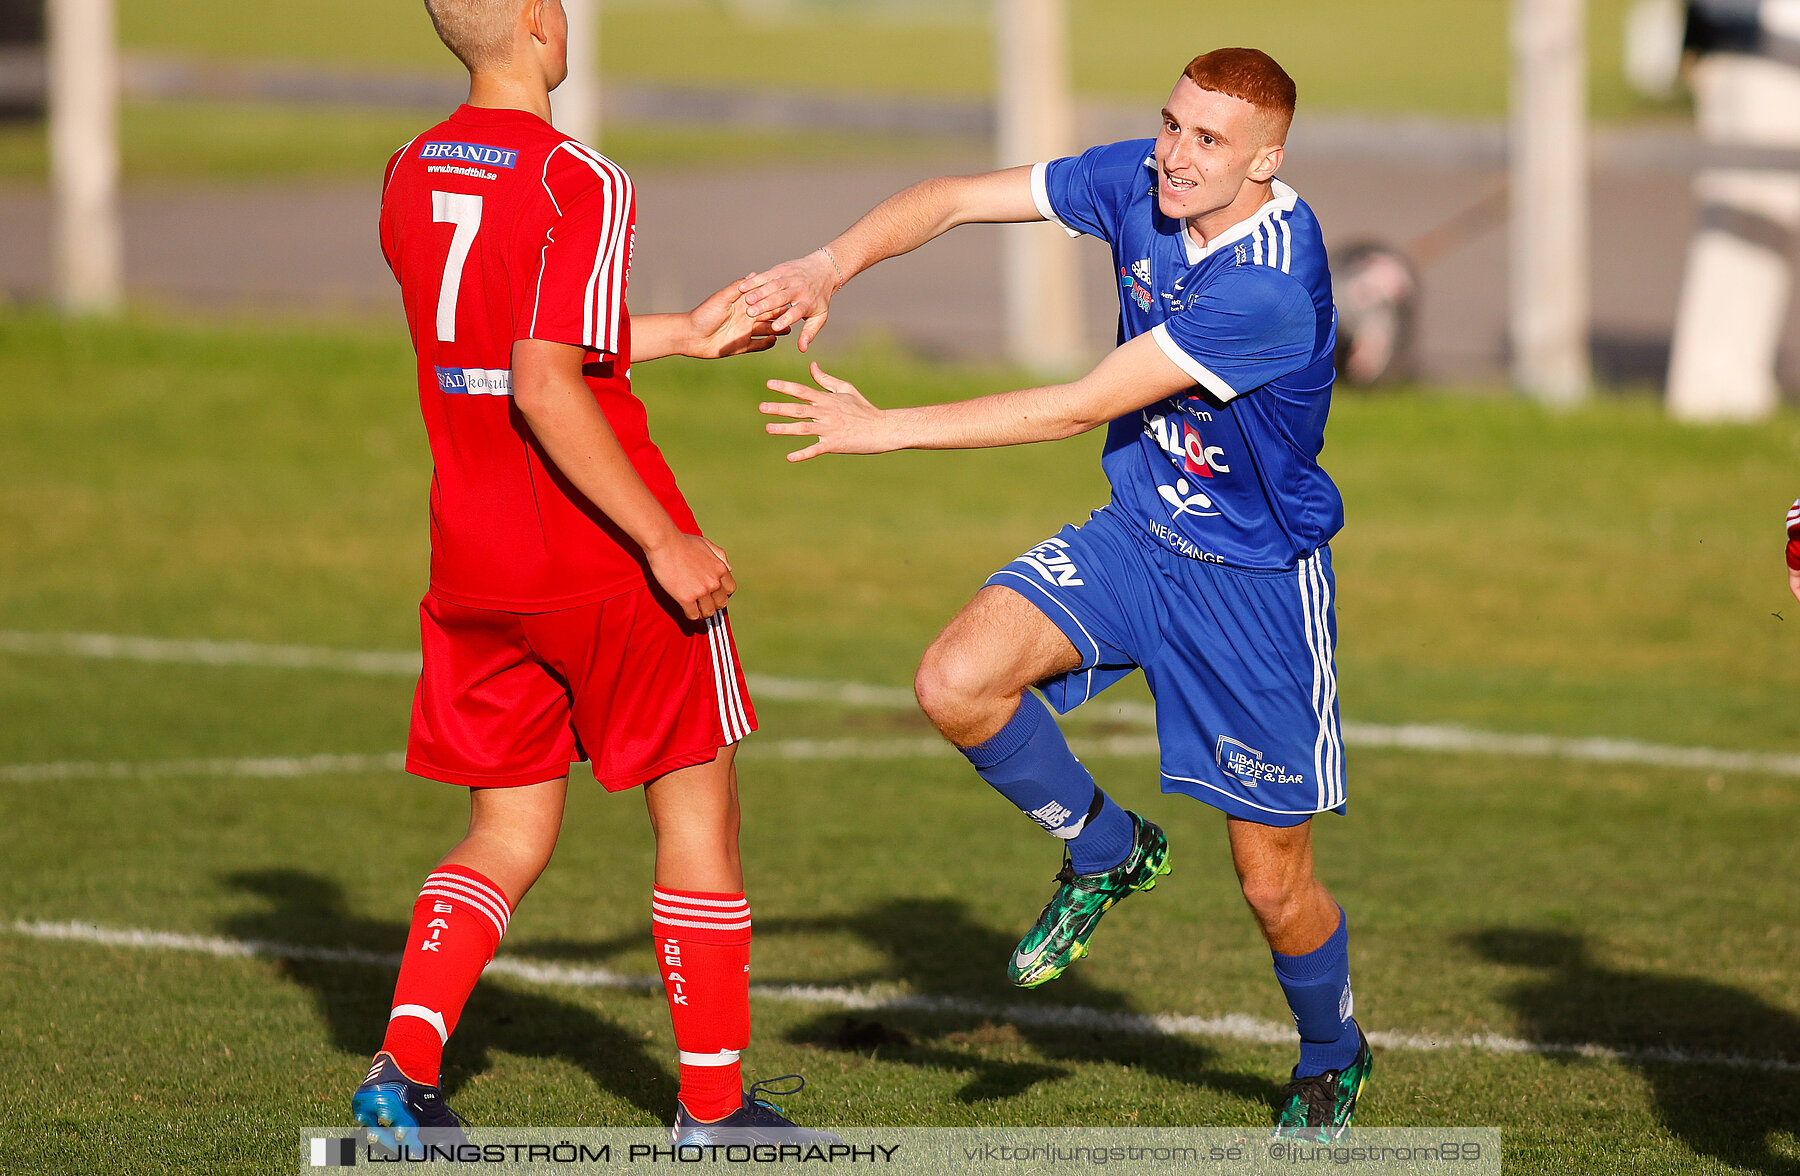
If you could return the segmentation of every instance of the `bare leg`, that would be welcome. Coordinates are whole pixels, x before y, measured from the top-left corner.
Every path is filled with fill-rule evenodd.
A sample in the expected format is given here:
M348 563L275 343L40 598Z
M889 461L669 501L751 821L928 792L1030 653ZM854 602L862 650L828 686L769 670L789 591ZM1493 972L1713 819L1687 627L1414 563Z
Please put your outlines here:
M961 610L926 651L915 679L915 692L922 708L944 737L960 747L973 747L993 737L1012 716L1026 687L1079 666L1081 657L1068 639L1046 616L1017 592L1000 586L986 586Z
M738 842L740 815L733 747L725 747L713 761L672 772L646 785L645 798L657 845L655 879L657 886L703 892L736 893L744 889Z
M470 789L471 815L468 831L464 838L441 859L439 865L461 865L481 873L500 887L515 907L546 867L558 840L569 779L565 776L524 787Z
M1314 878L1309 822L1289 828L1269 827L1228 816L1227 827L1234 863L1243 893L1271 949L1284 955L1304 955L1317 949L1335 932L1339 918L1337 905L1325 887Z

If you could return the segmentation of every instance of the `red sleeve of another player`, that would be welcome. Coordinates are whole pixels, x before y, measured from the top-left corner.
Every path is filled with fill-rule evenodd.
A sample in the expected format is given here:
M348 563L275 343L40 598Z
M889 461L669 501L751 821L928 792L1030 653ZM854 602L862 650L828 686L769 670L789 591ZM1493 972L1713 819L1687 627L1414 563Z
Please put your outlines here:
M515 337L574 344L606 354L618 354L631 252L634 214L632 185L625 172L603 156L571 141L554 150L544 170L543 184L555 214L531 270L534 281L519 305L521 318L515 325Z
M1786 549L1786 560L1790 569L1800 571L1800 500L1796 500L1787 515L1787 531L1788 541Z

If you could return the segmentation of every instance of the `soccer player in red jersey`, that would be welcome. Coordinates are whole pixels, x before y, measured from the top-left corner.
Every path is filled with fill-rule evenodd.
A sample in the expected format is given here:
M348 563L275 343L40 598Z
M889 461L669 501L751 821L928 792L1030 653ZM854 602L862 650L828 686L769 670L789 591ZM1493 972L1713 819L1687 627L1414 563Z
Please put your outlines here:
M1796 501L1789 509L1786 519L1787 534L1786 557L1790 589L1796 600L1800 602L1800 499Z
M749 1039L748 966L751 920L740 871L734 745L756 727L724 606L736 587L724 552L704 538L630 391L630 363L676 354L710 358L768 348L776 333L747 314L732 284L686 314L631 316L625 307L636 217L632 182L614 162L551 127L549 92L566 77L567 22L559 0L425 0L440 37L472 73L469 102L398 151L385 171L380 220L381 248L398 281L417 354L420 399L433 457L431 586L421 605L423 671L415 697L407 761L409 772L470 789L470 829L427 878L415 905L384 1043L351 1106L359 1128L380 1148L420 1155L423 1144L467 1142L438 1090L441 1056L472 988L557 842L571 763L591 756L597 780L612 792L643 786L657 845L651 921L680 1057L676 1141L809 1137L741 1084L739 1054Z

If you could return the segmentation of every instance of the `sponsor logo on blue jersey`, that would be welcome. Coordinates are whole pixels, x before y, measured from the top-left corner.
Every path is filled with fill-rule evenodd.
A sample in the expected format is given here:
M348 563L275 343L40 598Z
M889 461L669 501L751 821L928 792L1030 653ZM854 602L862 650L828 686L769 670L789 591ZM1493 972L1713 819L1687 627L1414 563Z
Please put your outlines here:
M1172 509L1172 520L1178 520L1184 515L1191 514L1201 517L1218 517L1222 512L1215 508L1213 500L1196 486L1192 486L1185 478L1179 478L1173 486L1158 484L1158 493Z
M1145 259L1134 264L1131 268L1121 267L1119 272L1121 289L1141 310L1148 311L1152 301L1152 295L1146 284L1150 281L1149 261Z
M479 144L445 141L425 142L421 148L419 158L423 160L451 160L491 167L515 169L518 159L518 152Z
M1034 568L1046 582L1058 587L1078 587L1085 586L1078 567L1066 552L1070 545L1060 538L1052 537L1024 554L1015 562L1022 562Z
M1181 460L1184 472L1197 477L1211 478L1218 474L1231 474L1223 447L1208 445L1194 426L1183 423L1182 416L1190 414L1206 421L1212 421L1212 413L1170 401L1162 404L1174 404L1181 416L1144 409L1144 433L1151 435L1166 453Z

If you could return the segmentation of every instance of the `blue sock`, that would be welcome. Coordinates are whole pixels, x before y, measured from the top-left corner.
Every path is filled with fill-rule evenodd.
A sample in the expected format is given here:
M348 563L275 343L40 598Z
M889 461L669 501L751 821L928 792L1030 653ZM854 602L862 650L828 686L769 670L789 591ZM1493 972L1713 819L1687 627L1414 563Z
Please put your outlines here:
M1310 953L1291 956L1272 951L1274 969L1294 1016L1300 1038L1300 1062L1295 1073L1300 1078L1347 1067L1354 1059L1360 1042L1354 1023L1347 948L1347 920L1340 906L1338 927L1322 946Z
M984 780L1054 836L1067 842L1073 868L1078 875L1102 872L1123 863L1133 843L1133 827L1129 815L1097 787L1091 775L1074 756L1044 703L1028 689L1022 695L1019 707L1001 730L982 745L960 749Z

